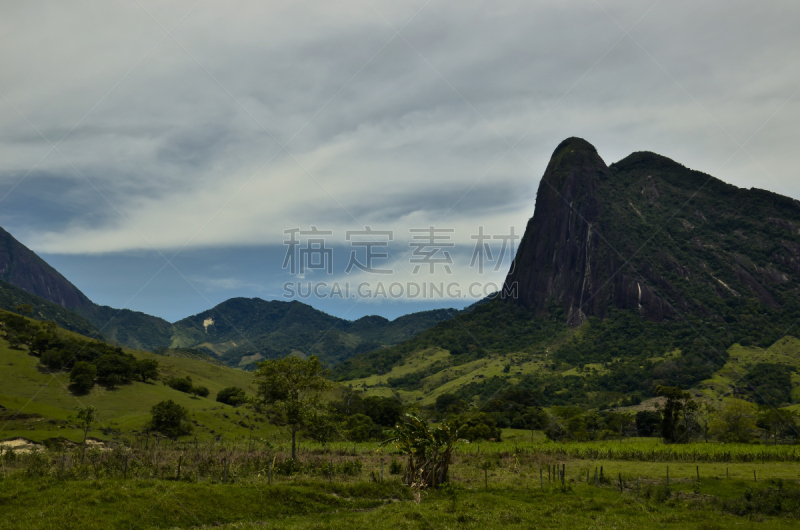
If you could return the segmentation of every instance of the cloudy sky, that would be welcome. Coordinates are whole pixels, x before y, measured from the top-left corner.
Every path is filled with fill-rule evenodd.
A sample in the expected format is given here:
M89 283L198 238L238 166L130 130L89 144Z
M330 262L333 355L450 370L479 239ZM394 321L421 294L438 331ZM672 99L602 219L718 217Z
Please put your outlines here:
M460 284L501 282L506 269L479 271L469 264L479 226L493 236L521 230L532 213L537 183L555 146L567 136L581 136L594 144L608 164L638 150L654 151L741 187L760 187L800 199L797 157L800 87L800 3L789 1L564 1L486 2L456 1L251 2L122 0L118 2L4 2L0 12L0 225L41 255L98 303L137 309L175 321L236 295L283 300L286 281L409 281L414 278L410 228L450 228L452 275L437 269L431 279ZM334 248L332 277L317 269L295 277L282 268L286 251L284 229L328 230L327 246ZM375 313L391 317L422 308L466 305L469 295L424 302L367 297L303 300L347 319ZM395 271L387 277L344 272L351 248L345 232L366 227L394 232L387 258L377 263Z

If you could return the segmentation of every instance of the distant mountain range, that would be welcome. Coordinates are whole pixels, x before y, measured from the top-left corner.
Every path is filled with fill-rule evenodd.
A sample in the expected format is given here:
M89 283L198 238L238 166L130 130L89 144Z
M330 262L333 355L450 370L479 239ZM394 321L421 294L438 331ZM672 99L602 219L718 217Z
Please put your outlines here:
M316 355L332 366L356 354L399 343L443 320L452 318L458 312L452 308L410 314L391 321L378 316L369 316L353 321L336 318L301 302L265 301L258 298L233 298L209 310L174 323L140 312L95 304L61 274L0 227L0 308L15 311L22 306L31 306L29 316L39 319L56 321L62 327L89 336L97 336L133 349L157 351L167 348L194 349L207 353L232 366L252 368L255 361L291 354Z
M591 144L579 138L569 138L557 146L539 184L535 208L506 279L502 296L419 334L408 342L383 350L358 355L335 367L335 376L374 393L428 401L445 392L457 392L462 398L489 397L510 385L522 386L543 404L581 403L596 406L617 402L628 395L652 396L656 385L679 385L686 388L709 381L728 365L732 346L766 349L786 334L798 335L800 319L800 201L758 189L741 189L651 152L637 152L608 167ZM800 351L791 366L762 368L770 373L798 372ZM733 380L746 387L752 366L744 366ZM739 393L734 384L719 385L715 392ZM780 381L791 381L788 373L779 376Z

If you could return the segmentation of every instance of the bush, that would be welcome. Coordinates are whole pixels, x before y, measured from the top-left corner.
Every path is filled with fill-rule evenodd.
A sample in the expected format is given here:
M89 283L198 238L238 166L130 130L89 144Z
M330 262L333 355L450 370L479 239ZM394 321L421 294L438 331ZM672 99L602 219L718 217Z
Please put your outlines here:
M216 397L216 401L233 406L237 406L247 401L247 397L245 391L241 388L233 386L222 389L219 391Z
M207 387L203 386L193 386L190 392L196 396L207 397L208 397L210 393L209 389Z
M390 474L395 475L403 474L403 467L402 463L394 458L392 458L389 466L389 470Z
M168 436L175 437L181 436L187 434L193 429L187 419L188 415L188 410L180 405L170 400L160 402L151 408L151 421L149 425L150 430L156 431Z
M190 376L186 376L185 378L167 378L164 382L166 385L176 390L186 393L190 393L193 386L192 381Z

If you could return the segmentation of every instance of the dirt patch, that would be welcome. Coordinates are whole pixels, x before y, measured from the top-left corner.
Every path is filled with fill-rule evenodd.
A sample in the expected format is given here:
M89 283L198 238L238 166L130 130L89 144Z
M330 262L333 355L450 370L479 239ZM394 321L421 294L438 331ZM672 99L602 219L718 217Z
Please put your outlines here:
M16 452L21 453L25 453L29 452L35 448L41 446L36 442L23 438L13 438L6 440L0 441L0 446L5 450L12 449Z

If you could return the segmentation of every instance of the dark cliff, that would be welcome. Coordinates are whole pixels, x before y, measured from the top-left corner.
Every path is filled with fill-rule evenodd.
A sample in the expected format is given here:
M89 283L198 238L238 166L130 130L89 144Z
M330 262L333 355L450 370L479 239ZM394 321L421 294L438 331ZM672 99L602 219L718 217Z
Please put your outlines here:
M535 208L505 283L508 293L516 286L516 297L506 296L506 300L543 314L554 301L563 307L569 324L576 326L592 316L603 318L613 309L633 309L649 320L658 322L675 319L709 319L721 322L737 319L744 306L752 305L755 310L778 310L800 293L800 204L796 200L761 190L740 189L700 172L691 170L663 156L645 152L635 153L608 167L591 144L579 138L568 138L556 148L539 185Z

